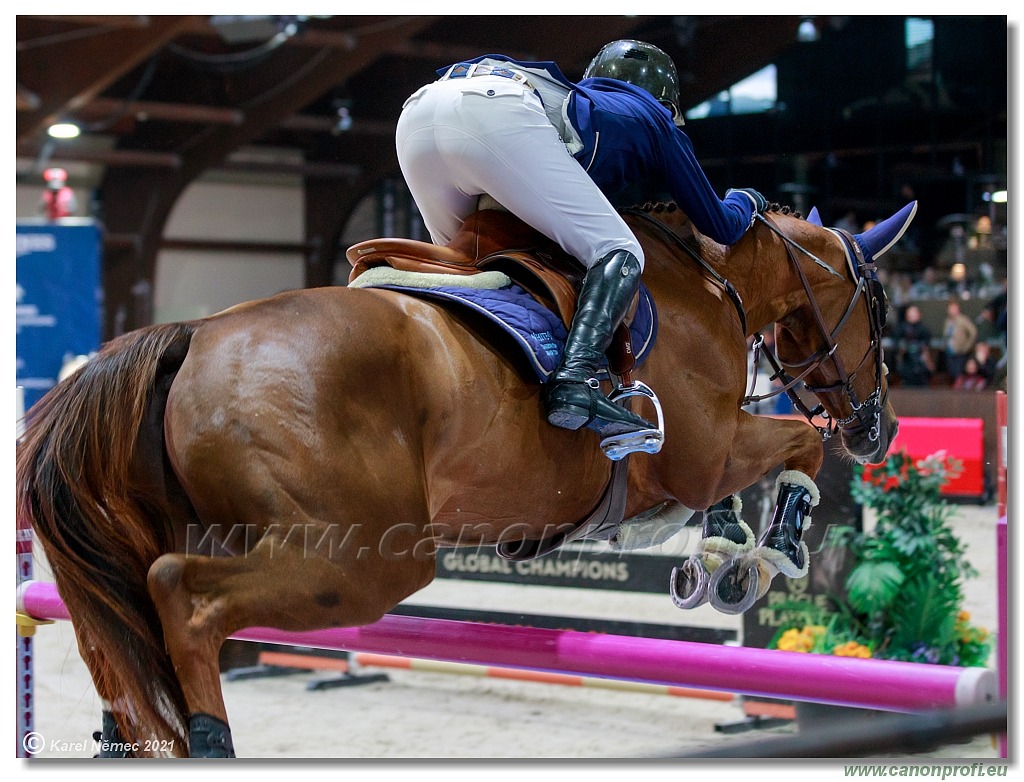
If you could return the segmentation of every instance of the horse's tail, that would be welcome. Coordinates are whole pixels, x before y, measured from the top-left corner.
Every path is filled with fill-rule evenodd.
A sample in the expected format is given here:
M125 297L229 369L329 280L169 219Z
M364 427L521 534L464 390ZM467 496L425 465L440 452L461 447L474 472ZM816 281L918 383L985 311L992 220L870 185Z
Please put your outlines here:
M80 648L99 694L110 702L125 742L175 739L174 747L187 747L187 714L183 692L165 649L160 621L147 589L147 573L154 560L172 550L170 519L160 487L154 487L152 474L144 475L137 453L155 444L162 450L162 407L166 400L166 378L180 367L196 327L192 322L148 327L113 340L94 358L53 389L29 411L27 432L17 452L17 511L35 530L76 630Z

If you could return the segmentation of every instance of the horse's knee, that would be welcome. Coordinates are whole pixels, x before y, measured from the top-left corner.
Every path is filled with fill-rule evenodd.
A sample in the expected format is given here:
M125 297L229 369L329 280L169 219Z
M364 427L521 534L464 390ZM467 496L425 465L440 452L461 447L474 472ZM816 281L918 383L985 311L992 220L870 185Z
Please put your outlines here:
M824 450L822 438L816 429L800 422L796 425L787 426L789 441L785 449L784 469L802 472L812 479L817 475L824 458ZM788 421L784 424L792 424Z

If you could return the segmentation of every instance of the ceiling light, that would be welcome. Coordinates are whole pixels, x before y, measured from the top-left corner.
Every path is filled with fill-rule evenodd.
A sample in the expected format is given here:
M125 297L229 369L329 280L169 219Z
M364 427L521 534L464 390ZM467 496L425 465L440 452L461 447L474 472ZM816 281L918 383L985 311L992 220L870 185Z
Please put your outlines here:
M812 17L804 17L800 22L797 33L797 41L804 43L815 42L819 40L820 36Z
M48 129L48 135L53 138L62 139L70 139L78 137L81 131L78 125L71 123L58 123L51 125Z

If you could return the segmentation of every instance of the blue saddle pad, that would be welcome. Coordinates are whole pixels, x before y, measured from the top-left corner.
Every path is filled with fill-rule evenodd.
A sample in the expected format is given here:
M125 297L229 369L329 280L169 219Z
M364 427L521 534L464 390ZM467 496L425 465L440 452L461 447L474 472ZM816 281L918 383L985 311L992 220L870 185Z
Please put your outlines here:
M524 354L539 381L545 383L558 365L566 342L567 332L559 317L534 299L524 288L514 283L500 289L484 289L449 287L424 288L385 284L377 287L405 292L411 295L450 301L467 307L485 316L511 335ZM654 344L657 333L657 314L649 290L641 283L640 298L636 312L630 327L632 345L638 366L644 360ZM601 377L607 377L607 371L602 368Z

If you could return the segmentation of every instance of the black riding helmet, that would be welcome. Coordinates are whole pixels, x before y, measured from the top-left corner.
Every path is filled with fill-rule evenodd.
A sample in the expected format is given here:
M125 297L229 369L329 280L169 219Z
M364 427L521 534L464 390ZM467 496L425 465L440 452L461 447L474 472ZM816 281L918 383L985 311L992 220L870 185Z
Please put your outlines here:
M680 93L678 74L673 61L664 51L649 43L626 39L607 43L591 61L584 74L584 78L602 77L620 80L641 88L650 93L671 111L675 124L682 125L684 121L679 107Z

